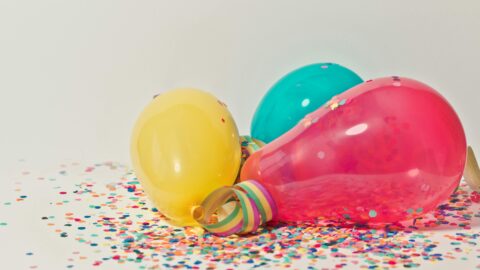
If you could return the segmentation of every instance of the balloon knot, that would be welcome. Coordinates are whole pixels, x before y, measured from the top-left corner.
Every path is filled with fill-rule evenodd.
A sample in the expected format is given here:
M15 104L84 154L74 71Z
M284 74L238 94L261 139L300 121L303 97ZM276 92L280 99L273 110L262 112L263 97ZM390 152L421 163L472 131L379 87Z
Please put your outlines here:
M192 217L196 220L203 219L204 215L204 209L203 207L199 205L196 205L192 207L191 211Z

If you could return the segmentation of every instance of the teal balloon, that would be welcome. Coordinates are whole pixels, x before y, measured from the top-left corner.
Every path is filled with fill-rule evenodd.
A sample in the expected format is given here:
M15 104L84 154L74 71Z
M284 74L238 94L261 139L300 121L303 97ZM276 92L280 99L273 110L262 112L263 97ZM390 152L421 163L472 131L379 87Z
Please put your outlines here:
M269 143L292 128L307 114L314 111L328 101L334 96L343 92L364 81L355 73L340 65L332 63L318 63L305 66L295 70L282 78L268 91L259 104L253 118L251 128L251 134L253 138Z

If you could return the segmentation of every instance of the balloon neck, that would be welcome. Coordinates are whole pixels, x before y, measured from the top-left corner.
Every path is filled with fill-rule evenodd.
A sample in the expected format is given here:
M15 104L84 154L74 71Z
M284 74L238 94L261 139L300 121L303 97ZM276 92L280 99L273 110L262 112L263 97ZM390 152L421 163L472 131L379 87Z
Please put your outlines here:
M203 219L204 217L205 212L203 207L199 205L196 205L191 208L191 214L194 219L197 220Z

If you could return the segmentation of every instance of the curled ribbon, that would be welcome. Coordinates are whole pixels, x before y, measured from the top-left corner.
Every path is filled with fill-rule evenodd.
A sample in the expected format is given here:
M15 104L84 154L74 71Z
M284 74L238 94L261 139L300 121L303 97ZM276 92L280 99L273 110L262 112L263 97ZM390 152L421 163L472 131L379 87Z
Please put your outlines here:
M480 169L478 164L472 147L468 145L467 154L467 159L464 173L464 177L468 185L475 191L480 191Z
M264 224L272 219L276 215L277 209L273 199L266 189L259 183L253 180L249 180L237 184L231 187L223 187L218 189L213 192L203 201L201 205L193 209L192 214L196 221L200 224L207 230L219 236L227 236L233 234L244 234L256 231L260 225Z
M247 159L255 152L265 145L262 141L255 139L250 136L244 135L246 136L240 136L241 156L241 158L240 169L236 178L236 182L235 183L239 182L240 178L240 172Z
M266 144L261 141L250 136L240 136L240 141L242 153L242 165L250 155L257 151Z

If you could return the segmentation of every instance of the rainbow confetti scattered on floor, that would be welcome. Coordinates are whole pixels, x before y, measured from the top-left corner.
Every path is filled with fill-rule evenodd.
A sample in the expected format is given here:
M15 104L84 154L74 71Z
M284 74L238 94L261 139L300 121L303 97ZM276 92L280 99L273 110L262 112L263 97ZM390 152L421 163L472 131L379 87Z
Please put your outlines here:
M245 237L234 236L221 238L190 228L176 228L165 223L165 218L150 204L134 174L127 167L111 162L87 166L76 163L62 165L49 175L37 175L27 171L20 172L12 193L13 199L1 202L3 208L24 203L37 193L25 194L23 187L30 181L40 182L49 201L40 198L36 203L44 203L51 212L38 212L34 218L50 233L68 243L74 250L64 263L66 268L78 268L77 262L84 261L92 268L109 266L114 269L121 266L143 269L236 269L241 268L342 269L352 268L357 269L421 268L428 264L440 265L445 262L456 260L468 260L473 269L480 269L480 195L462 184L447 204L442 204L435 213L412 222L380 228L341 225L334 222L318 222L306 224L273 224L255 234ZM32 261L30 269L49 269L48 265L35 265L33 260L39 251L30 251L27 244L23 255ZM0 232L11 227L8 218L0 215ZM94 255L85 255L79 250L92 249Z

